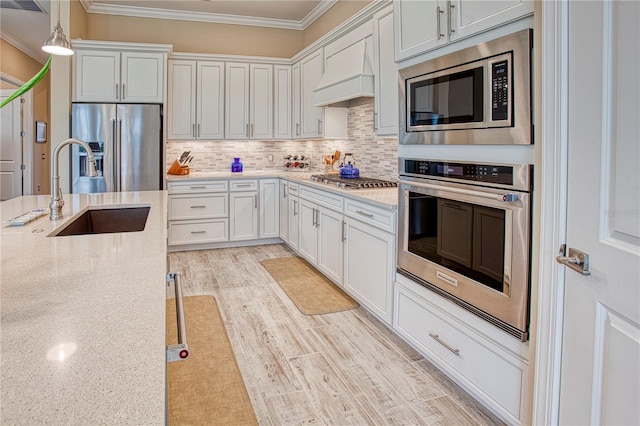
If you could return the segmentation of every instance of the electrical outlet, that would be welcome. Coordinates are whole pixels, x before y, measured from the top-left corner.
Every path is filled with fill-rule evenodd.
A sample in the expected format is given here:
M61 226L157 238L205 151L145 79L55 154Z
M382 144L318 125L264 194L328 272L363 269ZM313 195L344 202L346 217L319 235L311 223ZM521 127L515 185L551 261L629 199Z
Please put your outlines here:
M270 154L267 158L269 162L273 162L274 160L274 155Z

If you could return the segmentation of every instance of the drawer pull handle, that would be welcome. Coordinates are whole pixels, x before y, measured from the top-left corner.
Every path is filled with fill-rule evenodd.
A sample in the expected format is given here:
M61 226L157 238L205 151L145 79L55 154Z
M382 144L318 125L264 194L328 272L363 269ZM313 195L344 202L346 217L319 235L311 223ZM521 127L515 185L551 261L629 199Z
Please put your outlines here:
M190 189L204 189L207 187L203 186L191 186Z
M191 231L191 234L202 234L206 233L206 231L202 230L200 231Z
M204 205L194 205L196 206L192 206L189 208L195 209L202 208L206 208L206 206Z
M441 339L438 334L430 333L429 332L429 336L445 347L447 349L456 355L459 356L459 349L453 347L448 344Z
M373 218L374 216L374 215L360 210L359 209L356 213L369 218Z

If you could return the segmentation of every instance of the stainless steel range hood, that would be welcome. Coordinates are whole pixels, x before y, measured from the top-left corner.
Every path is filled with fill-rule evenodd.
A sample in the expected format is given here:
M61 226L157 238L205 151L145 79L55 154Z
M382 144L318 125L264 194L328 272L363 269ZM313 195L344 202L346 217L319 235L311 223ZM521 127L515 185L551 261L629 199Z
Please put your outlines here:
M314 90L313 101L314 106L327 106L357 98L374 96L374 85L372 37L362 38L357 42L327 58L325 64L325 71L319 83L318 87Z

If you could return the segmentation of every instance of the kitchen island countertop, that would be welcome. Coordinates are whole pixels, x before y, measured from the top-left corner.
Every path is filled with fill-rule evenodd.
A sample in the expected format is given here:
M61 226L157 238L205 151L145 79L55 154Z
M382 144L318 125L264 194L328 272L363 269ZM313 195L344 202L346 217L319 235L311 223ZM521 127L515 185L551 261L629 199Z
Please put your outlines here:
M165 424L166 363L165 358L165 310L167 259L166 191L143 192L88 194L65 194L64 219L51 222L47 215L20 227L7 226L6 221L32 209L48 207L50 196L23 196L0 203L2 226L0 236L1 324L1 424ZM47 236L90 206L106 205L151 206L144 231L138 232L53 237Z

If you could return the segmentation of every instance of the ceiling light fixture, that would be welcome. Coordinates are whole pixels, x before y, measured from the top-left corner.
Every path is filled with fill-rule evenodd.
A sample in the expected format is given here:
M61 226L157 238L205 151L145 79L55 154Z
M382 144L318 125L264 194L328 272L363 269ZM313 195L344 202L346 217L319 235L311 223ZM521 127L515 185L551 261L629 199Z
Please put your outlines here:
M64 33L60 23L60 0L57 1L58 7L58 18L57 23L50 37L42 44L42 50L49 54L56 55L69 56L74 54L74 52Z

